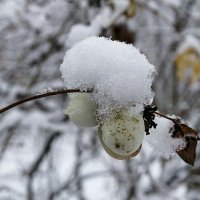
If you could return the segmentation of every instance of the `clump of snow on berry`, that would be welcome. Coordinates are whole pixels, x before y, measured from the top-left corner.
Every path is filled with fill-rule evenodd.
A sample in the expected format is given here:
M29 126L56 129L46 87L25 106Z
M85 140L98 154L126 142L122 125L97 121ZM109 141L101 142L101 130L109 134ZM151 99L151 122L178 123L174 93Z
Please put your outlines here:
M190 48L194 49L196 51L200 54L200 41L195 37L191 35L187 35L189 36L186 36L184 40L180 45L177 51L178 54L180 54L184 52L186 50Z
M156 117L155 119L155 123L157 123L157 125L156 129L152 128L151 130L150 128L150 135L146 138L148 143L150 144L156 154L163 157L168 158L174 154L176 150L180 150L184 148L186 144L184 140L180 138L173 138L171 137L173 130L174 123L171 121L167 119L159 117Z
M130 115L133 114L137 116L138 115L142 112L140 111L143 110L143 105L142 104L138 104L133 106L128 107L128 111Z
M133 45L129 45L118 41L112 41L109 39L102 37L92 37L80 42L72 47L71 49L66 52L61 68L62 77L67 88L77 88L81 90L85 90L89 88L93 88L93 97L95 100L105 112L111 108L137 105L137 112L142 111L143 109L143 104L148 104L152 102L153 95L151 87L155 70L154 66L150 64L145 56L138 51Z

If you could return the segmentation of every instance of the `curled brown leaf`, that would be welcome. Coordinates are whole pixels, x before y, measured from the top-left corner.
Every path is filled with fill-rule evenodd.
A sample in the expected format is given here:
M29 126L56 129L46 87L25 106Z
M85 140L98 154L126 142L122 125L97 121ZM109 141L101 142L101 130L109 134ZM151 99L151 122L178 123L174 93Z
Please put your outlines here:
M176 152L180 157L182 160L191 165L194 166L194 164L196 156L196 152L197 140L195 140L198 134L197 131L196 131L185 124L176 124L175 123L174 130L172 137L177 138L182 138L186 141L186 145L184 149L178 150L176 150Z

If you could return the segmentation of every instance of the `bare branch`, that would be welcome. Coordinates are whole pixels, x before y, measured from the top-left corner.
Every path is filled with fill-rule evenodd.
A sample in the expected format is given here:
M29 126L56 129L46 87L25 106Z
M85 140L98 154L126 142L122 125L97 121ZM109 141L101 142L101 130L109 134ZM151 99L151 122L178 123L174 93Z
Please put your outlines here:
M48 153L50 152L51 148L52 145L56 138L57 138L62 134L59 132L55 132L57 133L52 134L48 139L45 144L41 152L36 160L31 167L27 174L28 174L29 178L27 187L28 191L28 198L29 200L33 200L34 199L34 195L32 187L32 180L34 176L35 173L37 172L40 165Z
M57 133L52 134L46 142L46 144L44 146L43 151L42 149L41 153L36 161L32 166L29 172L28 171L28 175L32 177L33 175L38 169L40 165L40 164L46 155L50 150L51 146L55 139L61 135L61 133L59 132L55 132Z
M72 177L59 188L55 191L52 192L49 197L49 200L53 200L58 196L65 190L67 189L77 181L77 177ZM112 175L115 171L113 170L102 170L104 171L99 171L83 175L78 178L82 180L82 181L93 178L106 176L107 177Z

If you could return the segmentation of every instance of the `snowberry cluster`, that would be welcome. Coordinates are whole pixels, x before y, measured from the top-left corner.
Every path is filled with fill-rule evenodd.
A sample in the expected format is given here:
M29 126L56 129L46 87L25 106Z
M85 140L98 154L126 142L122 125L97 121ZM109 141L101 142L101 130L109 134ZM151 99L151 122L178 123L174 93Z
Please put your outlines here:
M61 68L61 73L66 87L72 89L79 89L81 93L70 94L70 99L68 107L65 113L68 114L72 122L81 127L91 127L98 126L98 133L100 141L103 147L108 154L117 159L126 159L137 155L141 148L144 136L154 132L155 128L162 134L154 134L157 138L153 137L153 140L149 139L151 145L156 147L158 151L164 147L159 144L165 145L163 141L168 141L167 151L171 154L182 141L177 138L172 138L170 134L171 127L173 127L173 123L169 123L159 118L155 118L155 112L157 108L153 106L146 106L152 104L154 94L151 89L152 84L155 72L155 67L149 63L146 57L137 49L131 45L101 37L91 37L78 43L66 52ZM85 93L89 90L92 93Z
M102 145L107 153L113 157L117 159L126 159L136 155L139 151L144 137L145 128L144 127L144 122L142 114L134 115L125 108L116 109L108 116L104 120L100 120L97 116L97 105L94 100L92 100L91 94L82 93L70 94L70 101L67 109L65 112L69 117L72 122L81 127L93 127L99 125L98 131L100 140Z

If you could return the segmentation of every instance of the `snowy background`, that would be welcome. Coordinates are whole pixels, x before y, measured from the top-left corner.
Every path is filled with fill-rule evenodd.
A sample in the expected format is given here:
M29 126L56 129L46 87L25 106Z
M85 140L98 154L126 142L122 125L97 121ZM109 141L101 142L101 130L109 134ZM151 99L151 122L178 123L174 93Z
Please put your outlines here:
M152 64L156 66L158 74L154 82L153 89L155 93L154 104L158 106L161 112L180 116L196 130L200 131L200 6L200 1L196 0L114 0L34 0L1 0L0 6L0 103L1 107L21 98L44 91L49 88L60 88L64 86L59 69L66 51L76 43L90 36L103 36L133 44L143 52ZM188 166L176 155L168 159L155 154L147 143L143 143L142 149L139 155L132 159L124 161L115 160L105 153L99 142L96 128L90 128L81 129L71 123L63 111L66 107L68 100L67 95L60 95L28 103L0 115L0 200L95 200L111 199L118 200L147 200L167 199L198 200L200 193L200 150L198 146L195 167Z

